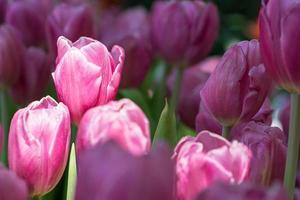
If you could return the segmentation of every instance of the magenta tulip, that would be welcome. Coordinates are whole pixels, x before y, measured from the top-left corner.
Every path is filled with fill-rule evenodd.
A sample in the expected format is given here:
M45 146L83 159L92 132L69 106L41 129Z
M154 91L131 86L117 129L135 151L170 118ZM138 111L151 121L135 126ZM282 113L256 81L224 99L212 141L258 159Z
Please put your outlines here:
M195 128L195 121L197 113L199 109L200 95L200 91L203 87L208 78L218 63L220 59L217 57L211 57L206 59L198 64L189 68L185 69L183 73L183 78L181 84L181 88L178 107L177 110L181 120L187 125L192 128ZM168 77L167 84L169 91L172 95L174 86L176 74L174 70L173 73Z
M276 181L283 181L286 157L287 148L285 144L285 137L283 132L279 128L275 127L271 127L267 125L261 123L249 122L244 128L239 130L235 132L234 138L243 143L252 151L253 157L251 164L249 176L249 180L258 184L267 186L270 185Z
M193 200L199 192L210 186L212 184L217 181L221 181L229 183L242 183L247 177L249 170L251 158L252 157L251 152L245 145L236 141L230 142L218 135L207 131L202 131L195 138L190 136L184 137L177 145L173 156L176 161L177 191L177 197L181 200Z
M13 1L9 4L6 15L6 23L10 24L20 32L20 36L25 44L28 46L33 45L43 45L45 42L45 25L47 13L47 10L39 0L34 0L28 1Z
M0 0L0 24L2 24L4 22L6 10L7 8L6 9L7 5L7 0Z
M119 144L126 150L130 152L135 155L140 155L145 154L149 152L151 143L149 126L149 122L147 118L143 112L135 103L128 99L124 99L119 101L112 101L105 105L99 106L91 109L86 112L81 121L79 127L77 135L76 145L77 149L77 154L99 143L103 143L109 140L114 140Z
M287 139L289 133L289 129L290 113L290 103L289 101L285 103L281 109L280 114L280 119L282 126L282 128L286 136Z
M28 200L29 195L28 192L27 186L25 181L18 177L14 172L4 168L0 162L0 199L3 200Z
M101 18L100 33L99 39L105 43L108 47L112 47L114 44L118 44L122 46L126 53L126 57L124 65L124 72L122 76L121 87L138 87L143 81L150 67L152 61L153 55L150 34L149 20L147 12L144 8L140 7L135 7L122 12L108 11L99 17Z
M33 102L26 107L16 112L12 120L9 133L8 150L8 154L9 166L17 175L26 180L31 194L34 195L41 195L45 194L53 189L61 178L67 163L70 139L71 138L70 117L68 109L63 103L58 103L53 99L48 96L38 101Z
M201 91L201 100L212 115L224 126L232 126L238 122L250 120L259 110L268 94L271 85L264 66L261 61L258 41L253 40L251 41L243 41L233 46L227 51Z
M32 101L40 99L44 94L49 82L50 76L50 63L49 56L40 48L31 47L26 50L24 57L23 63L21 67L21 75L15 84L14 83L10 89L10 92L13 98L17 103L22 105L27 104Z
M46 32L49 49L51 53L55 56L57 53L57 47L56 47L58 36L64 36L74 42L82 36L94 37L94 23L92 11L90 7L86 4L73 5L64 3L61 3L56 6L52 12L48 17L46 25Z
M113 100L117 92L120 82L124 59L124 52L122 48L118 46L113 46L111 54L102 43L87 37L82 37L74 43L63 37L58 38L58 55L56 61L57 64L55 72L52 74L59 99L68 106L73 120L78 124L84 113L90 108L107 103L111 100Z
M8 25L4 25L0 26L0 59L0 88L4 86L4 87L9 86L12 84L16 82L19 77L20 71L20 69L22 62L24 47L21 40L19 39L19 35L18 33L12 26Z
M300 27L298 26L298 22L300 15L300 2L293 0L263 0L259 18L260 32L260 42L263 59L267 70L270 74L272 79L275 81L282 87L290 92L300 92L300 75L299 71L300 67L299 53L300 39Z
M171 154L165 146L158 146L148 155L136 157L119 147L116 143L110 142L103 145L97 145L79 155L78 162L78 174L75 200L86 200L87 198L91 200L170 200L174 200L174 187L175 182L174 171L174 164L170 158Z
M219 22L217 9L211 2L207 3L203 1L189 1L185 0L183 1L156 1L152 9L152 36L155 47L158 49L160 55L162 56L170 62L175 63L183 63L194 64L198 62L208 54L218 34Z

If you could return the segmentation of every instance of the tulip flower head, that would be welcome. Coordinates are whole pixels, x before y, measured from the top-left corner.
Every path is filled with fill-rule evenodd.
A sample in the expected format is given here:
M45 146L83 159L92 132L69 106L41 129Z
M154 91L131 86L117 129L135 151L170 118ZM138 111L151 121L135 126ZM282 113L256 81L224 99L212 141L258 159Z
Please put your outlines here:
M68 109L63 103L58 103L53 99L48 96L38 101L34 101L26 107L16 112L12 120L9 133L8 150L9 167L20 177L26 180L31 194L34 195L43 195L52 190L56 185L60 179L65 169L68 157L70 138L71 138L70 117Z
M69 108L71 115L73 121L78 124L84 113L89 109L98 105L105 104L114 99L118 89L120 82L124 59L124 52L122 48L118 46L114 46L111 52L108 51L105 45L93 39L86 37L82 37L74 43L64 37L59 37L57 42L58 48L58 53L56 61L56 70L52 74L59 99Z
M201 131L195 138L189 136L182 138L180 142L177 145L173 157L176 161L177 191L177 197L181 200L193 200L198 193L217 181L220 181L230 183L235 183L239 184L245 180L249 171L249 168L252 155L250 150L244 145L236 141L230 142L218 135L207 131Z
M81 120L78 131L76 144L77 150L77 154L99 143L103 143L112 140L116 141L119 144L126 150L135 155L142 155L148 153L150 150L151 141L150 137L149 122L147 118L143 112L135 103L128 99L124 99L117 101L112 101L107 104L93 108L87 111Z

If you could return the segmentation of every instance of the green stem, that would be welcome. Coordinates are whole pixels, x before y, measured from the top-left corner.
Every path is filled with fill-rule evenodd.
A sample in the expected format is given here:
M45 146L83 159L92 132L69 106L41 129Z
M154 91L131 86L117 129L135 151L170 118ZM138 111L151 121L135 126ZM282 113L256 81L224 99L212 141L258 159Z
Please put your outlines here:
M222 129L222 136L228 140L230 137L230 133L231 127L229 126L223 126Z
M182 79L183 75L184 65L180 65L176 67L175 81L173 91L171 98L170 105L170 110L175 112L176 110L177 105L180 94L181 84Z
M291 102L289 132L288 147L288 151L285 169L284 181L284 185L289 195L289 199L293 199L294 196L295 184L297 168L298 158L299 147L300 135L300 95L298 94L291 94Z
M6 91L5 89L1 89L0 92L0 103L1 121L2 125L4 134L3 143L2 154L1 159L4 164L7 164L7 150L8 132L7 114L6 93Z

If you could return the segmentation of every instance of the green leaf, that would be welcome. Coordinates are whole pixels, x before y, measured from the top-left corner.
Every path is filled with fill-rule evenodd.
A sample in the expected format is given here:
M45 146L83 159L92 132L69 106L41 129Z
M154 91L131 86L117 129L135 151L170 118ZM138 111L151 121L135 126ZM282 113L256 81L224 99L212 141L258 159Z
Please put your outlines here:
M72 145L69 160L68 176L67 193L67 200L73 200L74 198L76 186L77 171L76 160L75 145L73 142Z
M167 100L164 108L161 114L156 131L154 137L153 141L154 145L159 140L166 140L169 144L173 145L175 144L177 140L176 123L176 119L175 112L171 110L167 102Z

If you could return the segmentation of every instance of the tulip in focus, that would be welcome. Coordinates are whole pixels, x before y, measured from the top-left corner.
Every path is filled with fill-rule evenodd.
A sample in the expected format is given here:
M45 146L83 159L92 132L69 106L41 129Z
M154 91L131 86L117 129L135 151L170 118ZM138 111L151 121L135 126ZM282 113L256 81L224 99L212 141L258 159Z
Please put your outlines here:
M183 78L181 84L181 89L179 99L179 104L177 110L181 120L187 125L192 128L195 128L195 121L197 113L199 109L200 95L200 91L203 87L205 83L214 69L218 63L220 59L217 57L211 57L206 59L198 64L189 68L185 69L183 73ZM172 94L174 90L174 86L176 74L174 70L173 73L168 77L167 84L169 92Z
M234 141L231 143L219 135L205 131L201 131L195 138L190 136L184 137L177 145L173 156L176 161L177 191L177 196L179 200L192 200L196 197L198 193L217 181L220 181L228 183L236 183L238 184L242 182L246 179L249 172L250 163L252 155L250 150L246 146L241 143Z
M263 0L259 18L260 30L260 41L262 56L267 70L270 74L272 79L278 83L283 88L292 93L300 93L300 62L299 58L300 34L299 20L300 14L300 2L292 0Z
M46 25L46 32L49 49L54 57L57 53L57 47L56 49L57 40L60 36L64 36L74 42L82 36L94 37L94 22L91 8L86 4L73 5L64 3L60 3L54 8L52 12L48 17Z
M126 53L126 57L122 76L121 87L138 87L143 81L146 76L152 62L153 54L150 35L149 18L147 12L144 8L140 7L136 7L117 13L114 11L108 11L100 16L101 19L99 40L105 44L110 48L115 44L118 44L123 47Z
M195 200L217 200L221 199L228 200L288 200L288 197L286 192L281 185L277 184L272 185L272 187L268 188L263 187L247 182L248 183L243 183L239 185L230 184L222 183L217 183L203 191Z
M20 70L24 48L22 42L19 38L19 34L18 33L12 26L8 25L3 25L1 26L0 27L0 59L0 88L3 87L9 86L17 81L18 77L19 79Z
M91 109L86 112L81 121L78 129L76 145L77 149L77 154L99 143L103 143L109 140L114 140L129 152L135 155L142 155L148 153L150 150L151 141L150 137L149 122L147 118L143 112L135 103L128 99L125 99L117 101L112 101L105 105L99 106Z
M113 142L109 142L103 145L97 145L79 155L78 160L78 174L75 200L86 200L87 198L91 200L143 200L174 200L174 187L175 182L174 171L174 164L170 158L171 154L165 146L158 146L148 155L136 157L123 150L120 146Z
M52 74L59 99L68 106L73 120L78 124L84 113L89 109L98 105L101 105L113 100L117 92L120 82L124 59L124 52L122 48L118 46L114 46L111 52L108 51L106 47L100 42L87 37L82 37L74 43L64 37L60 37L58 40L58 55L56 61L56 70Z
M201 100L212 115L224 126L230 127L241 121L246 121L251 119L259 110L268 94L269 90L271 86L264 66L262 63L260 56L259 44L257 40L250 41L243 41L231 47L225 54L210 77L201 91Z
M259 184L267 186L271 185L275 181L283 181L284 169L286 158L287 147L284 143L285 139L283 132L279 128L275 127L271 127L267 125L259 123L251 122L241 130L237 137L233 138L243 143L252 151L253 157L251 164L249 176L249 181Z
M38 101L34 101L26 107L16 112L12 120L9 133L8 150L9 167L20 177L26 181L30 191L31 195L41 196L52 190L56 185L62 176L67 162L69 150L69 145L71 136L70 119L68 108L62 103L58 103L53 99L48 96Z
M28 200L29 194L28 196L28 191L27 187L26 182L17 176L14 172L4 168L0 162L0 199L3 200Z
M153 41L155 48L158 49L160 55L164 58L173 63L183 63L194 64L198 62L208 54L218 34L219 24L218 12L216 7L211 3L206 3L203 1L190 1L184 0L182 1L157 1L152 8L152 18L151 22L152 26L151 28Z

